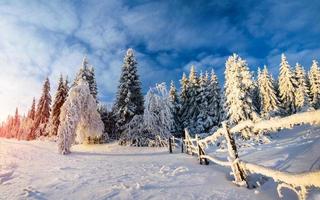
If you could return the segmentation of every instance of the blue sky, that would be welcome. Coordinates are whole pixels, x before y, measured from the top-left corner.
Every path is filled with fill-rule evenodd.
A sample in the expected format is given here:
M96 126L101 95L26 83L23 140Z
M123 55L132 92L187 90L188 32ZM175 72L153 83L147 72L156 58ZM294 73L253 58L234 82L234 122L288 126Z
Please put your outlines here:
M224 64L228 56L235 52L248 61L249 66L253 71L259 66L267 64L273 73L277 75L281 52L286 53L290 64L294 65L298 61L308 69L312 59L318 59L320 51L319 43L320 39L320 1L226 1L193 1L187 0L173 1L90 0L84 1L76 0L62 1L58 0L48 1L32 0L28 1L0 0L0 99L1 109L0 118L4 118L8 113L13 113L17 105L23 112L30 106L33 96L39 97L43 79L49 75L53 87L52 95L54 95L57 80L60 73L67 74L72 81L81 63L83 56L87 55L90 62L96 69L100 97L102 101L109 102L113 100L119 78L123 57L127 48L131 47L135 49L139 65L139 72L143 85L144 91L156 83L173 80L177 84L183 72L188 72L190 65L194 63L198 72L214 68L223 82Z

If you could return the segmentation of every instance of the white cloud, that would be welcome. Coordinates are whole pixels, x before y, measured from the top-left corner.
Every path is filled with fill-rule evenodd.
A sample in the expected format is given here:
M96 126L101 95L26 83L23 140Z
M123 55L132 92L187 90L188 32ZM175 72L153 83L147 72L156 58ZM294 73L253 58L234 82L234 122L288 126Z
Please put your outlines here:
M24 113L29 106L33 97L40 97L42 83L46 76L50 77L52 88L52 96L54 96L57 79L61 73L69 76L69 80L73 81L74 75L81 64L83 56L87 55L91 64L95 67L100 96L102 100L110 101L114 96L117 86L123 58L128 47L139 47L137 54L139 65L139 70L145 89L157 82L177 80L183 71L188 72L191 64L196 64L198 71L215 69L218 74L223 77L224 65L229 52L240 52L240 56L248 60L249 65L252 69L265 63L276 71L282 49L288 49L287 54L290 62L300 61L305 65L310 65L311 59L319 55L320 51L313 40L315 35L319 32L319 26L311 26L313 20L318 19L317 9L307 4L299 3L281 3L269 6L270 2L262 3L258 8L240 13L250 13L248 17L239 22L235 19L230 19L225 11L229 11L230 2L214 4L212 8L223 8L213 11L218 12L223 11L220 15L212 12L213 16L202 16L201 11L188 5L181 6L178 2L161 2L149 1L135 5L131 2L124 3L118 0L102 1L65 1L61 0L53 1L38 0L22 1L0 1L0 109L0 120L4 119L9 113L13 113L17 105ZM252 42L247 38L250 33L254 38L268 37L268 45L276 51L261 49L268 56L264 59L252 57L247 50L252 46ZM290 40L284 40L290 31L305 32L312 37L307 37L302 41L293 36ZM309 48L304 49L304 42ZM178 8L180 12L174 12ZM268 14L265 16L258 13Z

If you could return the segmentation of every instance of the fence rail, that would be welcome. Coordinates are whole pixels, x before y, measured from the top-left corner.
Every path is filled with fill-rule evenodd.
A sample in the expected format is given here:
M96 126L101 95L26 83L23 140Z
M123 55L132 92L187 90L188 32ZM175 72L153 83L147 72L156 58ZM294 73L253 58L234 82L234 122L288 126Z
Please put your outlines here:
M208 137L201 139L200 140L197 134L194 139L190 135L187 129L185 129L185 138L179 140L181 143L181 152L197 156L201 164L205 163L207 165L210 161L221 166L230 167L233 173L235 183L239 185L247 185L249 188L249 184L247 181L247 176L251 173L260 174L267 177L271 177L274 181L278 183L277 190L279 197L283 197L281 190L283 188L287 188L293 190L297 195L300 200L304 200L307 198L308 190L311 187L320 188L320 171L311 172L295 173L284 172L262 166L244 161L239 158L235 141L233 135L242 131L245 130L255 133L262 131L274 131L283 128L292 128L296 125L307 124L315 125L320 125L320 110L316 110L292 115L284 118L277 118L255 122L251 121L245 121L231 128L224 122L218 130ZM225 161L218 159L206 154L205 149L211 144L215 143L221 137L225 138L227 142L228 152L228 161ZM169 148L173 149L171 146L175 140L175 138L169 140Z

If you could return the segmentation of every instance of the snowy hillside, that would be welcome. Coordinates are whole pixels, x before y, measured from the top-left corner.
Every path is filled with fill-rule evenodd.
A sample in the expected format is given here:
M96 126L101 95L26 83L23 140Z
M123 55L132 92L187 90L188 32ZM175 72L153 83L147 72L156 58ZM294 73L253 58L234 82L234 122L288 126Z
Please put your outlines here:
M264 200L271 199L278 199L275 183L270 179L257 189L248 189L236 186L231 182L230 169L211 164L207 166L200 165L195 157L179 153L169 154L167 148L151 148L121 147L116 144L91 145L79 145L73 147L73 154L62 156L58 154L56 144L51 142L37 141L30 142L0 139L0 199L115 199L260 199ZM319 148L320 144L320 128L310 127L298 127L292 130L285 130L275 134L272 143L268 144L239 149L240 156L244 160L281 170L281 171L296 172L319 170L320 166ZM320 200L320 191L316 189L311 189L308 199ZM292 191L284 190L284 199L297 199L296 195ZM225 152L219 151L216 156L225 157Z

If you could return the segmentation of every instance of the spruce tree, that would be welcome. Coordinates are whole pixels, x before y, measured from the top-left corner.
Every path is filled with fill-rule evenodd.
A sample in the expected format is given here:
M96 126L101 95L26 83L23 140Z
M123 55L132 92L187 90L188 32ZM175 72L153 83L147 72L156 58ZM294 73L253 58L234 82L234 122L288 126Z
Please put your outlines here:
M63 79L62 75L61 74L59 81L57 90L52 108L52 111L50 116L48 129L47 131L50 136L56 136L58 131L58 128L60 124L60 116L61 108L64 103L65 102L67 97L67 93L64 80Z
M309 107L309 95L308 97L309 91L307 86L306 75L304 68L298 63L296 63L295 70L295 76L297 84L296 86L295 101L295 106L298 112L299 111L306 111Z
M116 100L114 108L117 121L117 125L118 126L120 134L123 130L125 125L129 123L132 118L136 115L142 115L144 111L144 101L141 89L141 82L140 82L137 70L137 62L135 58L133 49L128 49L125 56L121 74L118 88ZM121 136L119 134L118 138Z
M320 107L320 69L316 60L312 60L312 65L309 72L310 90L310 96L311 104L314 109L319 109Z
M208 91L208 76L206 76L201 73L200 74L199 78L198 97L197 102L199 106L199 112L197 116L197 121L196 132L199 133L203 133L207 131L210 126L212 126L213 123L209 115L208 114L209 110L208 109L208 100L209 96Z
M285 109L285 114L289 114L288 115L292 114L296 112L295 99L296 86L297 84L293 73L290 65L289 65L285 55L283 53L281 56L280 70L279 77L279 86L280 98L284 111Z
M197 76L197 73L194 66L192 66L190 70L189 77L189 84L188 89L189 87L188 98L188 104L186 116L186 119L188 119L188 123L186 126L189 130L191 134L195 134L200 133L198 132L203 130L197 130L197 119L200 112L200 107L199 103L201 100L201 98L199 94L199 80Z
M250 119L251 120L256 120L258 116L256 112L256 109L253 104L252 95L253 97L254 84L252 80L252 75L249 70L246 61L240 58L237 54L232 54L234 55L230 56L226 62L225 79L225 91L226 101L225 103L226 115L230 122L233 124Z
M209 113L208 113L211 119L213 124L211 125L215 126L218 126L222 120L223 118L222 100L221 95L221 90L219 85L219 81L214 71L212 70L210 77L210 82L208 85L208 91L209 89L208 96L209 94L208 101L208 105ZM210 129L213 127L207 127Z
M261 105L259 93L258 81L257 79L259 78L253 78L254 87L253 92L252 101L253 99L253 104L256 109L256 112L259 113L261 112ZM258 69L259 71L259 68Z
M171 114L172 120L171 118L171 123L170 130L171 134L177 137L181 137L182 136L182 132L180 123L179 116L180 106L178 97L177 90L175 86L173 81L171 81L169 93L169 102Z
M49 119L51 110L50 107L51 103L50 86L49 78L46 78L44 85L43 84L42 94L40 98L38 103L37 108L35 119L35 122L32 131L32 137L46 135L45 129Z
M259 68L258 79L258 84L260 100L261 106L260 104L261 112L260 110L261 114L262 117L267 119L276 115L279 114L280 110L279 105L280 104L274 86L272 77L269 75L268 70L266 66L265 65L262 73Z
M21 122L21 118L19 114L18 108L16 108L14 119L14 128L13 133L14 131L14 137L17 138L19 131Z
M16 108L15 113L14 120L14 124L17 125L20 123L20 118L18 108Z
M64 84L64 88L66 92L67 96L70 89L69 85L68 76L65 78Z
M188 112L189 91L189 81L185 73L183 73L183 75L180 81L181 88L180 91L180 108L179 115L181 127L183 130L184 132L184 128L186 128L188 124L188 120L187 116Z
M35 98L33 98L32 105L28 113L27 117L32 120L36 119L35 118L35 114L36 110L35 106L36 102L35 104Z
M73 86L77 85L81 79L84 80L86 80L89 85L90 92L91 94L96 100L97 102L97 97L98 93L96 81L95 76L95 72L93 66L89 66L89 63L87 57L85 56L83 60L82 65L74 81Z

